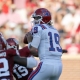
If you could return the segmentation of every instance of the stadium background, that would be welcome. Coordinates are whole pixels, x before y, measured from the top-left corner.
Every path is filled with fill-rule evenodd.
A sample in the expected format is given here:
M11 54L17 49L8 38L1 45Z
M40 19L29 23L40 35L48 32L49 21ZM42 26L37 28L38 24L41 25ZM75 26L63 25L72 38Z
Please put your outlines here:
M50 11L52 15L52 19L53 25L59 32L61 37L60 38L60 43L63 49L67 49L68 51L68 53L64 53L62 57L63 66L63 70L62 74L60 78L60 80L80 80L80 0L0 0L0 32L2 32L6 39L10 37L16 38L19 42L20 46L20 49L21 47L28 45L23 43L23 39L26 32L30 31L32 26L31 21L32 21L31 16L32 13L38 8L42 7L46 8Z

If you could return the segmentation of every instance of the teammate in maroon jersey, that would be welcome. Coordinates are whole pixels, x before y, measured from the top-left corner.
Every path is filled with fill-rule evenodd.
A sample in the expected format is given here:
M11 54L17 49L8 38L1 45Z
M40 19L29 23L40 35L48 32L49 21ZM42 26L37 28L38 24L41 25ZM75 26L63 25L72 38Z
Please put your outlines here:
M13 60L13 58L16 54L17 56L17 52L16 49L7 49L8 44L7 43L2 34L0 32L0 80L13 80L13 74L12 76L13 68L13 64L14 66Z
M13 67L13 74L16 79L16 80L27 80L28 77L33 70L33 67L35 67L36 66L35 61L33 59L32 62L31 61L29 61L30 59L29 58L31 57L31 55L30 52L27 46L19 50L19 54L20 54L20 56L24 58L24 57L27 57L27 66L28 68L24 67L26 65L22 66L18 64L14 64L14 67ZM15 45L17 49L19 49L19 44L18 41L15 39L14 38L9 38L9 39L7 39L7 41L9 45L14 46ZM20 64L22 60L18 57L17 58L15 57L14 58L16 58L18 61L20 61ZM29 57L29 58L28 57ZM29 59L29 60L28 60ZM24 61L23 61L24 62ZM28 61L29 61L29 62ZM33 62L34 61L34 62ZM30 68L29 68L30 67Z

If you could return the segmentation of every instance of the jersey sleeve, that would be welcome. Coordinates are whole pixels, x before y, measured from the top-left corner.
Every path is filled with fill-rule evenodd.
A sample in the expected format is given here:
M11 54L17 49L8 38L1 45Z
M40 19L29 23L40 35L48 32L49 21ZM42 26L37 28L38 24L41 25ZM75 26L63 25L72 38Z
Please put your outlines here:
M18 55L18 54L15 49L8 49L7 52L10 56L13 56Z
M33 27L32 31L33 39L31 43L32 46L36 48L38 48L38 47L40 43L41 38L42 28L40 26L36 26L34 27Z
M27 46L23 47L23 48L19 50L20 56L28 57L31 56L30 52Z

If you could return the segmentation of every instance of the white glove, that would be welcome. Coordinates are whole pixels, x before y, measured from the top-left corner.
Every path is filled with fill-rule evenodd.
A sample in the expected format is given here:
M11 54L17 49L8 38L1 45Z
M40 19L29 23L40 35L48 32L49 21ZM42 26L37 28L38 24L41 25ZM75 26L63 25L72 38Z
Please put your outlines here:
M38 65L38 61L32 56L31 57L27 57L27 66L25 67L29 68L33 68L37 66Z

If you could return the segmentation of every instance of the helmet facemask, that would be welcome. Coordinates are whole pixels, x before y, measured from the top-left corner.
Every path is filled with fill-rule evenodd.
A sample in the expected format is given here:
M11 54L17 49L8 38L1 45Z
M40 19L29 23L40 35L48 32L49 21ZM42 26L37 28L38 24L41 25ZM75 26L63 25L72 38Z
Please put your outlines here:
M32 16L33 20L32 22L34 25L37 24L47 24L51 23L51 19L49 22L45 23L43 20L42 16L40 15L35 15L37 16Z
M42 20L42 16L38 15L34 15L33 13L32 18L35 19L31 22L34 24L40 24L41 22L44 23Z

